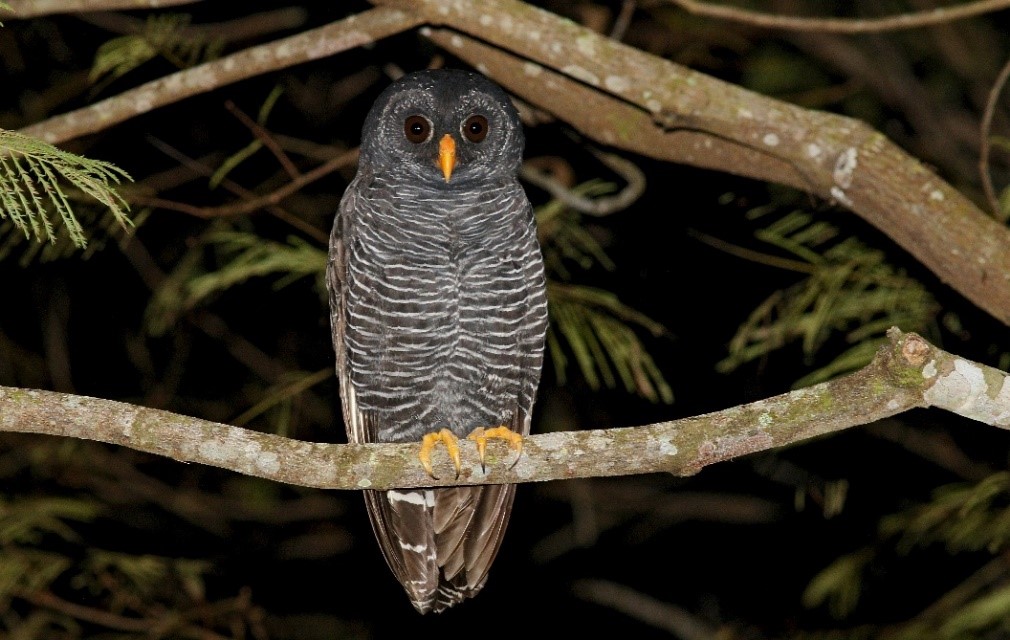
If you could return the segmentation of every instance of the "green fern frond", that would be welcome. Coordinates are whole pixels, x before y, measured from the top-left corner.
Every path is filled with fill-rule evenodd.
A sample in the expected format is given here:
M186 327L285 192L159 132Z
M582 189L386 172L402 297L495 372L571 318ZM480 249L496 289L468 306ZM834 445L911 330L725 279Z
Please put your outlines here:
M583 223L582 215L559 200L553 200L536 210L537 226L546 269L550 277L548 281L549 312L551 324L547 337L547 350L560 384L565 384L571 354L582 376L593 390L622 387L650 401L669 403L673 401L672 390L633 327L644 329L658 338L667 332L663 326L640 312L622 303L614 293L600 289L561 282L571 279L569 264L586 271L596 265L609 271L616 268L598 238ZM614 192L616 185L593 179L572 189L578 195L592 197Z
M802 596L802 603L808 608L814 608L826 604L832 616L838 619L845 618L855 610L860 598L864 572L874 557L874 550L867 548L839 557L817 574L809 583Z
M196 589L203 591L202 578L212 566L211 562L182 558L174 558L158 556L148 554L138 555L102 550L90 550L82 566L83 571L72 581L72 585L78 588L101 588L94 577L109 574L115 575L119 589L148 598L156 597L158 593L164 591L166 584L172 584L181 579L189 581L196 580Z
M941 625L939 631L940 637L945 639L974 638L983 637L984 632L1002 631L1001 637L1006 637L1005 633L1010 631L1010 585L1004 585L995 589L955 610Z
M225 290L250 278L271 275L280 276L274 286L279 289L305 276L321 277L325 269L327 258L326 252L295 236L290 236L285 243L266 241L256 234L237 231L220 231L207 235L205 241L218 251L223 264L220 269L194 278L187 283L187 306L191 307L211 294Z
M612 293L589 287L549 282L548 293L552 325L548 335L548 349L560 383L565 382L568 361L562 340L573 355L580 372L592 389L616 388L620 382L627 391L655 402L673 402L672 390L631 325L642 327L656 336L662 336L666 330L660 324L622 303Z
M36 542L44 535L55 535L67 540L75 539L76 535L64 521L69 520L86 522L94 519L99 511L97 505L84 500L65 498L37 498L11 501L0 499L0 545L13 544L27 544Z
M572 263L584 271L596 264L609 271L614 270L615 266L597 239L582 223L582 215L569 207L559 200L553 200L538 208L536 213L538 232L547 271L564 280L570 279L571 273L566 265ZM571 190L576 194L586 197L593 197L610 193L616 190L616 185L598 180L592 180L577 186Z
M839 239L837 228L804 212L792 212L756 234L760 239L801 259L810 275L794 286L774 292L753 311L730 342L729 356L717 365L720 371L727 372L797 341L808 358L813 357L833 335L841 334L852 347L829 364L803 378L803 384L811 384L860 367L869 362L889 327L898 326L907 331L927 331L939 308L933 297L921 283L887 262L884 253L866 246L856 238ZM767 264L777 264L773 258Z
M68 196L61 185L61 180L66 181L107 208L118 224L125 228L132 224L126 213L130 207L113 187L123 180L132 180L128 174L111 163L82 157L14 131L0 130L0 220L7 220L27 238L55 242L57 238L53 222L50 218L49 207L53 207L61 219L66 233L73 244L82 249L87 246L83 228L74 215Z
M887 536L897 536L897 549L905 554L915 548L941 542L952 552L985 550L995 553L1007 547L1010 542L1010 472L999 472L975 484L953 484L936 490L930 502L881 519L880 532Z
M162 14L148 17L144 30L140 33L118 37L104 43L97 50L89 77L92 83L102 80L111 81L135 69L159 55L167 59L179 68L185 68L217 58L223 49L223 41L219 38L209 39L185 32L191 18L186 14Z
M33 592L45 589L71 566L72 562L64 556L58 554L31 548L7 548L0 551L0 602L4 602L18 592L24 591Z
M270 241L250 232L225 230L218 227L205 234L201 243L193 248L182 258L153 297L145 313L145 323L150 334L159 335L172 326L180 314L195 307L212 295L224 291L253 277L276 276L275 288L279 289L302 277L315 276L321 285L327 258L326 252L297 237L289 237L286 243ZM204 269L204 253L209 247L214 253L218 267L211 271Z
M91 237L86 247L82 250L71 237L62 218L57 218L53 223L53 236L50 242L45 243L33 241L18 232L11 220L0 221L0 261L16 258L21 267L26 267L34 262L50 262L73 257L86 260L106 247L111 242L119 241L125 236L133 233L149 216L152 210L146 209L132 217L130 227L123 227L111 210L88 206L76 206L75 216L84 228L91 230Z

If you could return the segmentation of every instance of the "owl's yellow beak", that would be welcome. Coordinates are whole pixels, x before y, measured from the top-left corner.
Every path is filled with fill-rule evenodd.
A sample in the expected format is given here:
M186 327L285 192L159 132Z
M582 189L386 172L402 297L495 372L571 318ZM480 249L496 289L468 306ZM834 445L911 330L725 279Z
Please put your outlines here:
M441 139L439 143L439 158L438 162L447 183L450 179L451 175L456 163L456 143L450 134L445 134Z

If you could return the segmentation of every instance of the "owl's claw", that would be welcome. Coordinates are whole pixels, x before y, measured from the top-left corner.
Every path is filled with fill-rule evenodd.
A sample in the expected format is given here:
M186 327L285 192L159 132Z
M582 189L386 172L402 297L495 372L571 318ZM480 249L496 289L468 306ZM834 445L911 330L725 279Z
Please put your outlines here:
M448 455L452 461L456 471L456 478L460 476L461 466L460 450L457 437L447 428L444 428L439 431L428 433L423 436L419 453L419 459L423 468L434 479L438 479L434 472L431 460L431 455L434 448L441 442L446 447Z
M487 441L490 439L497 439L506 440L512 450L516 452L516 459L509 467L509 469L513 468L518 462L521 457L523 448L523 439L521 435L504 426L501 426L493 428L487 429L479 427L469 434L467 439L474 441L477 446L478 454L482 467L482 471L486 473L485 460Z

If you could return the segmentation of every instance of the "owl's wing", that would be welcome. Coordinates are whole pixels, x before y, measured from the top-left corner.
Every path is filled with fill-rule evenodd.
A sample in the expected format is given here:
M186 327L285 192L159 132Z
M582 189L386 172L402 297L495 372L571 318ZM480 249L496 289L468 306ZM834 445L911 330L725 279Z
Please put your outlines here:
M338 378L344 424L350 442L360 443L374 440L368 434L368 418L359 411L351 379L345 342L346 327L347 267L347 243L353 242L356 207L364 205L359 193L359 179L355 178L347 188L341 200L330 238L326 276L330 305L331 332L336 359L336 370Z
M515 485L486 485L488 486L363 492L373 529L387 563L419 611L441 611L474 594L482 588L502 540L515 495ZM377 426L366 412L361 411L355 398L344 337L346 329L347 246L354 241L354 224L361 207L372 206L361 198L357 187L353 183L344 193L331 238L327 277L331 306L331 321L345 425L351 442L374 442ZM514 409L506 426L524 435L529 433L530 414L539 376L546 325L546 305L542 263L533 230L528 239L530 244L526 258L529 289L526 293L528 311L517 347L523 377ZM532 230L532 210L524 197L516 206L523 206Z

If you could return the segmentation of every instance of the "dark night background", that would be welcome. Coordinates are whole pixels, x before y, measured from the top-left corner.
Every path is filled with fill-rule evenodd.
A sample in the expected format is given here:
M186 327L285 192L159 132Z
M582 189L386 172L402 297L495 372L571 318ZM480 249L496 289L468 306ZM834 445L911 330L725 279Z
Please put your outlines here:
M1004 432L944 412L923 410L826 438L713 466L688 479L657 475L521 486L504 544L482 594L441 616L418 617L387 569L371 533L359 495L284 486L94 443L15 435L0 435L0 634L15 638L137 637L323 638L474 633L484 637L611 632L638 638L918 637L927 638L1005 638L1010 562L1003 539L969 548L919 530L904 546L887 525L936 504L935 490L957 483L996 483L981 512L997 523L1010 502L997 473L1006 467L1010 440ZM163 334L151 331L152 280L170 287L182 263L212 274L228 257L206 239L212 230L238 231L283 244L293 234L321 251L326 244L264 211L213 221L151 204L151 197L205 208L237 198L179 159L185 155L213 171L255 137L224 105L228 100L253 119L275 86L284 90L263 126L272 135L314 144L331 156L356 146L364 113L392 75L432 65L463 66L413 31L314 62L254 77L147 113L62 147L117 164L137 181L122 190L140 223L133 240L111 237L94 220L101 209L80 199L74 203L95 249L49 260L27 256L33 243L15 242L11 225L0 226L0 385L63 391L129 402L228 423L296 378L333 367L326 301L314 275L277 286L284 273L248 278L175 313ZM800 193L719 173L626 155L642 170L649 188L633 206L603 218L572 218L606 249L615 269L567 263L573 283L607 289L667 329L659 338L638 327L635 333L673 391L673 403L653 402L623 387L594 389L571 362L563 385L548 358L540 390L533 431L628 426L705 413L781 393L849 348L845 329L831 331L815 353L805 353L796 339L731 371L717 370L735 333L762 300L800 284L806 276L725 253L703 239L713 238L768 255L788 255L755 235L788 212L804 211L838 229L821 251L854 236L931 294L936 303L911 327L947 350L997 367L1007 365L1006 327L972 306L875 229L844 210ZM666 2L561 0L539 5L606 32L630 4L626 43L777 98L865 119L981 205L977 149L953 132L967 121L978 127L983 100L1010 49L1005 12L914 31L844 37L769 31L687 15ZM187 14L191 25L214 24L277 9L273 2L198 2L156 12L50 16L4 22L0 35L0 128L17 129L177 71L178 56L160 55L115 79L87 80L98 46L129 31L118 18ZM309 441L344 442L335 376L286 396L244 426ZM569 166L577 184L594 178L620 183L560 121L527 126L527 158L551 157ZM861 591L857 604L840 613L804 604L803 593L817 573L844 555L862 550L873 556L846 584ZM353 166L311 184L281 205L324 236ZM266 24L252 37L221 41L224 55L366 10L367 2L298 4L298 23L279 31ZM809 15L870 16L933 7L932 2L753 2L751 8ZM229 173L227 178L259 195L289 180L272 155L263 148ZM992 172L997 191L1007 184L1007 153L994 149ZM911 95L928 96L928 122L901 111ZM21 561L34 555L64 562L51 576ZM290 145L288 153L303 172L322 162ZM1001 99L992 135L1007 136L1007 98ZM831 50L860 53L865 69L838 63ZM44 514L33 535L16 536L27 514ZM155 624L174 611L186 621L163 630ZM534 207L546 204L550 196L527 184ZM143 630L114 628L121 619L142 620ZM971 608L992 595L989 618ZM677 624L685 618L698 625L693 637ZM118 554L105 565L95 561L103 551ZM66 603L115 617L89 616Z

